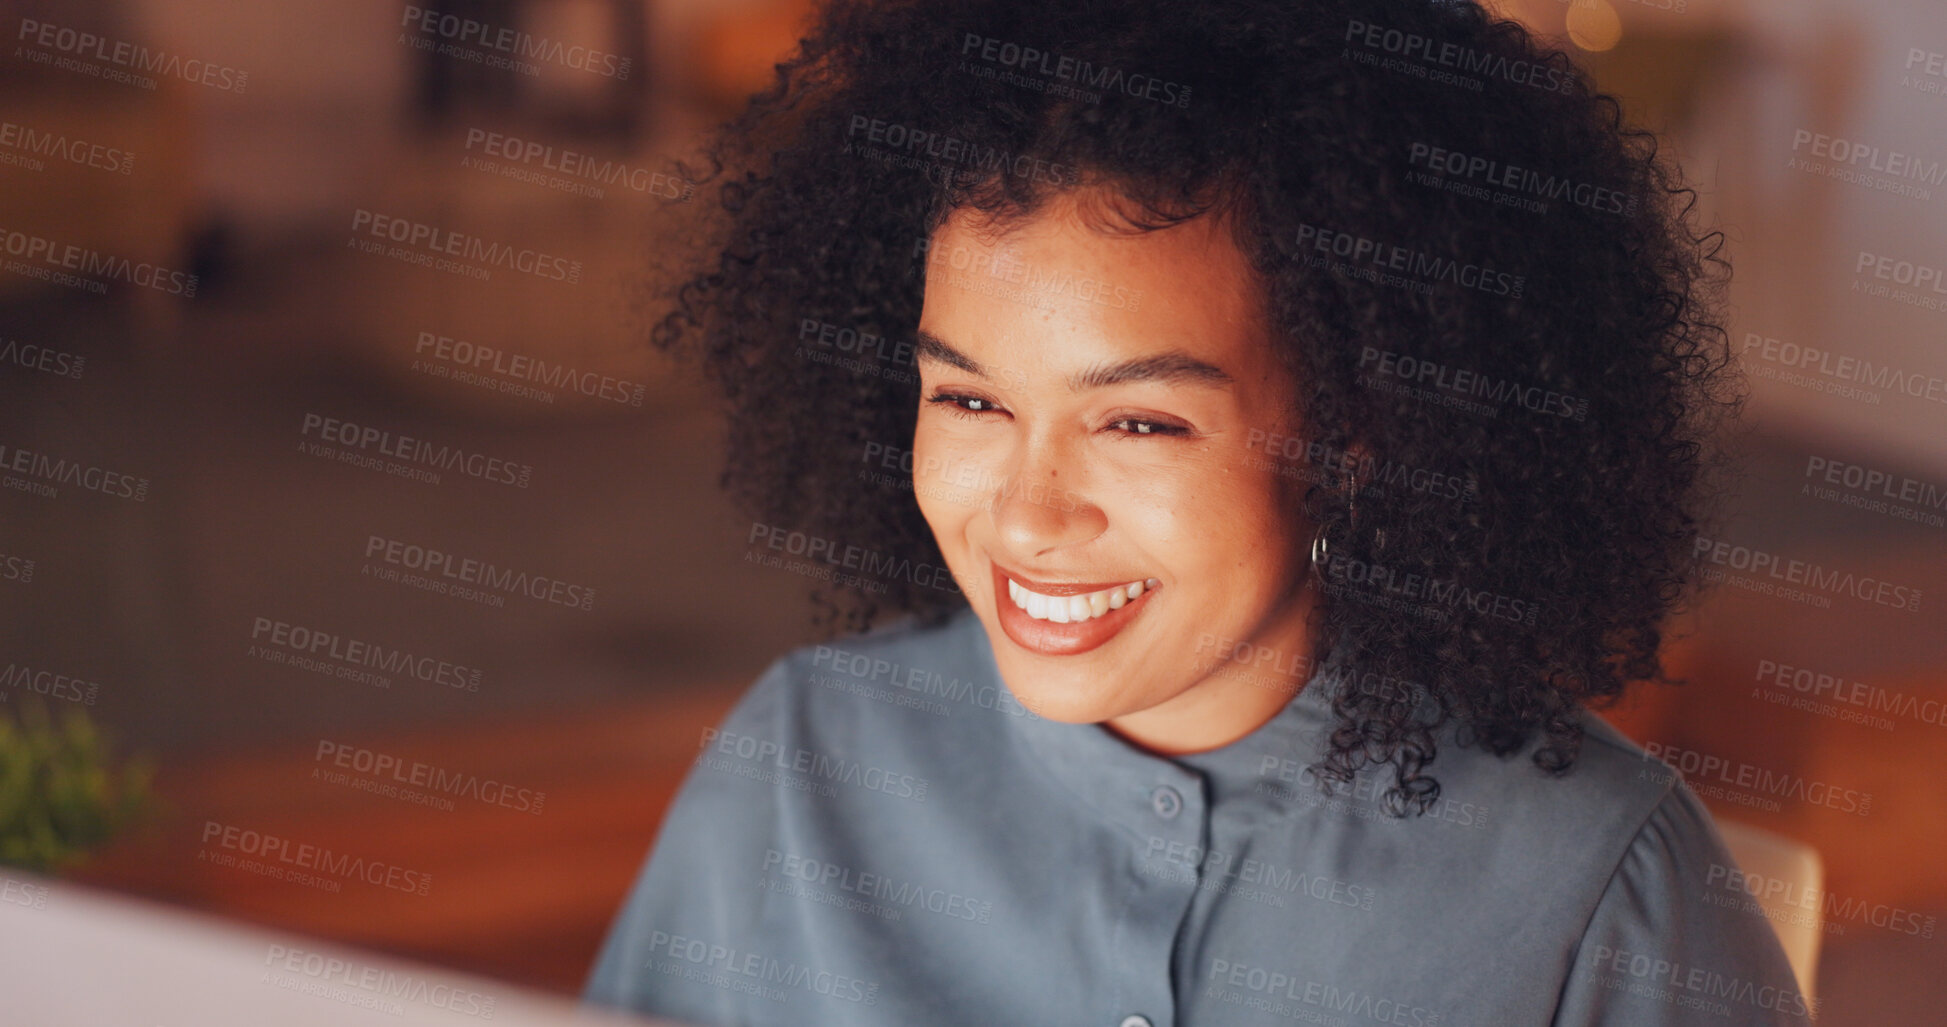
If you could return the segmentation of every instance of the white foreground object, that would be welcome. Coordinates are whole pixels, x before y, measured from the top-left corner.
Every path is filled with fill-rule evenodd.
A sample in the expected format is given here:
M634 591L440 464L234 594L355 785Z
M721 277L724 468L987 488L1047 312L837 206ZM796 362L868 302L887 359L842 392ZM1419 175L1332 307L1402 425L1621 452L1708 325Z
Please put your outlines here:
M639 1019L578 1007L575 1002L512 985L301 936L280 933L0 868L0 1020L35 1027L361 1027L368 1024L401 1027L489 1025L496 1027L681 1027L672 1021Z

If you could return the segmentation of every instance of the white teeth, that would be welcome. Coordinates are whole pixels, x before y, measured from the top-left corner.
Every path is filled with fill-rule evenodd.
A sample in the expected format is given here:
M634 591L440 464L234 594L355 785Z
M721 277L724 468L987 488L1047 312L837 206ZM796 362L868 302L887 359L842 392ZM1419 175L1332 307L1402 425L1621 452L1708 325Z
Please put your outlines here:
M1007 583L1009 598L1032 618L1059 623L1080 623L1121 608L1142 595L1145 590L1159 583L1154 577L1083 595L1060 597L1045 596L1034 592L1010 578Z

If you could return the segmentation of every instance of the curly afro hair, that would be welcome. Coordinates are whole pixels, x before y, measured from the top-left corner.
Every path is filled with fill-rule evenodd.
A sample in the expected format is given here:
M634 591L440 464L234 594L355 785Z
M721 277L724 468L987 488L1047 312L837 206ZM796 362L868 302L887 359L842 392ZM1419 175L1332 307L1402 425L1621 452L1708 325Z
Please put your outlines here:
M1702 526L1715 427L1742 404L1717 301L1727 272L1719 234L1693 228L1695 198L1648 133L1626 128L1616 99L1597 92L1567 57L1471 4L1423 0L1224 0L1180 5L1094 0L838 0L822 8L799 48L685 175L720 201L705 206L707 258L681 281L650 335L656 346L698 359L731 405L725 487L755 518L923 566L943 561L909 489L865 485L860 453L911 444L920 394L908 359L810 359L801 337L807 323L886 340L913 339L921 307L929 235L955 210L1020 220L1080 181L1113 185L1127 230L1143 231L1220 209L1260 278L1282 359L1300 384L1306 514L1329 542L1311 666L1333 657L1410 689L1333 688L1334 732L1312 768L1325 788L1372 764L1393 766L1389 812L1424 811L1440 793L1430 773L1440 729L1504 758L1529 746L1543 771L1565 773L1580 751L1579 708L1612 705L1631 681L1668 680L1659 658L1663 623L1694 587L1689 543ZM813 592L827 630L860 630L893 611L935 624L966 604L958 593L896 574L867 586ZM1421 483L1464 480L1464 495Z

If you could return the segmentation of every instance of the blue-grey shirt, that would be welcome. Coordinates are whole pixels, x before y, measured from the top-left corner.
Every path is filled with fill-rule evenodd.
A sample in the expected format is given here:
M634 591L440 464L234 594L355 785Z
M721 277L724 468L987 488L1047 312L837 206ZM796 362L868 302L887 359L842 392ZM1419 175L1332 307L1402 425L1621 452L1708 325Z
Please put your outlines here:
M705 1025L1213 1027L1217 1025L1730 1025L1810 1023L1808 1007L1770 925L1744 903L1714 902L1731 861L1704 808L1676 774L1593 715L1573 773L1549 779L1522 754L1503 760L1444 737L1430 770L1442 784L1441 800L1423 816L1394 820L1381 805L1389 767L1325 796L1307 771L1331 722L1324 669L1285 709L1242 740L1204 753L1163 758L1131 745L1101 725L1052 722L1021 707L1003 685L981 622L966 609L939 628L898 626L790 653L770 666L705 742L590 974L585 999Z

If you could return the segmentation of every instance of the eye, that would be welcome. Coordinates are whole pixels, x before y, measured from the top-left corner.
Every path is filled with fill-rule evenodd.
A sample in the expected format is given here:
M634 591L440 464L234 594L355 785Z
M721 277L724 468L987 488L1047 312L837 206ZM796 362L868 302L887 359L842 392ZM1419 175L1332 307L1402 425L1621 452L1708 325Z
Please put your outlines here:
M1135 437L1154 436L1186 436L1192 434L1191 430L1184 426L1167 422L1131 417L1120 417L1109 421L1109 427L1122 435Z
M941 391L928 398L929 403L945 405L946 409L955 416L977 418L984 414L1006 412L991 400L975 395Z

